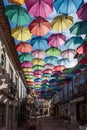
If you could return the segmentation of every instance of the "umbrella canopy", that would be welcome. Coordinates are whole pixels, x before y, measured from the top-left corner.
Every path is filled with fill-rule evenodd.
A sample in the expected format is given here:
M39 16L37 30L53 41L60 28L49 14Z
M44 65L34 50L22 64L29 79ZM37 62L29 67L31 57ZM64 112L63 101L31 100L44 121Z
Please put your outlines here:
M63 45L69 49L73 49L76 50L79 46L83 44L84 41L82 37L80 36L74 36L66 40L65 44Z
M30 41L31 46L32 44L33 50L39 49L41 50L45 50L50 46L48 46L46 38L40 36L38 37L31 38L33 39Z
M52 64L45 64L44 67L46 69L53 69L54 67L54 65Z
M34 66L33 65L33 63L31 62L22 62L21 65L21 67L25 67L26 68Z
M87 21L79 21L81 22L76 22L70 29L70 33L76 35L80 35L87 34Z
M33 70L43 70L44 69L42 65L34 65L33 68Z
M49 64L57 65L58 58L53 56L49 56L45 58L45 62Z
M16 45L16 50L19 52L25 53L26 52L31 52L32 51L32 47L29 43L25 42L21 42Z
M30 20L30 17L26 9L17 5L7 5L5 8L4 14L5 12L5 14L11 22L15 23L19 26L28 24Z
M53 47L58 47L64 44L66 39L66 38L63 34L59 33L55 33L57 34L53 34L47 39L49 40L47 40L49 45Z
M61 56L64 58L69 58L67 59L71 58L75 58L74 57L76 53L73 49L68 49L63 51L62 50Z
M9 0L7 1L13 3L11 4L16 4L20 5L24 4L25 0Z
M53 10L53 0L47 1L49 0L32 0L34 1L27 0L25 3L28 10L30 14L31 14L36 17L40 16L44 18L48 17L52 12Z
M63 71L66 67L63 65L57 65L59 66L55 66L54 69L56 71Z
M36 58L37 59L33 59L32 62L34 65L44 65L45 64L44 60Z
M45 52L42 50L38 49L38 50L31 51L33 52L31 53L33 57L37 58L42 59L45 57Z
M42 72L45 73L53 74L52 73L52 69L46 69Z
M32 70L32 68L22 68L23 72L31 72Z
M29 53L23 53L19 55L19 59L21 62L24 61L32 61L33 58L31 54Z
M50 23L46 20L44 18L38 17L30 23L29 28L31 33L37 36L43 36L47 34L50 30Z
M52 56L57 56L61 54L61 50L55 47L51 47L49 48L45 51L47 55Z
M59 60L56 62L60 65L66 65L68 61L68 59L67 58L63 58Z
M87 42L85 42L85 43L77 48L76 52L79 54L87 54Z
M73 23L73 17L69 16L61 15L60 16L56 16L53 20L51 24L52 29L55 30L60 31L60 32L69 28Z
M13 36L16 40L25 41L30 39L32 35L29 30L29 28L21 26L17 26L16 28L12 28L11 31L12 38Z
M79 10L78 9L77 13L79 19L87 20L87 3L83 4Z
M43 73L42 70L35 70L33 73L37 75L41 75Z
M66 68L63 72L63 73L68 74L72 72L73 70L73 68Z
M74 0L76 1L72 0L59 0L61 1L58 0L54 0L54 7L58 13L68 15L66 14L75 13L77 11L84 2L84 0Z

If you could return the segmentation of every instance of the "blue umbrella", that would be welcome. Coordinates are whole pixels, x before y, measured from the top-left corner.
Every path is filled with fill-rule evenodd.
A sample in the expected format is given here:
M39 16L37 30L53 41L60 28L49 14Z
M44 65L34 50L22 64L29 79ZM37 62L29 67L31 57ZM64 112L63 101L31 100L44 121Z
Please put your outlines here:
M74 13L80 8L83 3L84 5L84 0L54 0L54 7L58 13L68 15L66 14Z
M72 49L76 50L79 46L83 44L84 41L82 37L80 36L74 36L66 40L65 44L63 45L66 47L70 49Z
M57 61L59 62L56 62L60 65L66 65L68 61L68 59L67 58L63 58Z
M37 82L41 81L41 78L35 78L34 81Z
M32 40L30 42L31 46L32 44L33 50L39 49L42 50L46 50L49 46L47 43L47 42L46 38L39 36L37 37L32 38Z
M58 58L53 56L49 56L45 58L45 62L49 64L57 65Z

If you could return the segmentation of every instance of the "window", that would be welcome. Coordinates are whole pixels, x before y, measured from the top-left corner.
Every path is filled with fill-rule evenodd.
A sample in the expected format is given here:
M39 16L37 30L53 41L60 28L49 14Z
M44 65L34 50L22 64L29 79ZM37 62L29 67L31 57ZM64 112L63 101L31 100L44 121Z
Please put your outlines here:
M10 78L13 82L13 71L11 67L9 69Z
M6 62L6 58L4 54L2 54L1 57L1 67L2 65L5 69Z
M0 128L4 126L5 124L5 116L6 112L4 111L6 111L5 107L6 109L5 104L0 103Z

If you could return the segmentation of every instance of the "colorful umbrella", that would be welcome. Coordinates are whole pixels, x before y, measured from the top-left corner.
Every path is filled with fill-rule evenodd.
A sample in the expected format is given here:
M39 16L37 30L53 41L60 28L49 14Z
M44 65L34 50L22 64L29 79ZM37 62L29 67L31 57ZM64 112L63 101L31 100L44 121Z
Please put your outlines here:
M19 52L25 53L26 52L31 52L32 51L32 47L29 43L25 42L21 42L16 45L16 50Z
M36 17L40 16L44 18L48 17L52 12L53 10L53 0L50 0L50 2L47 0L40 0L36 1L38 0L32 0L34 1L27 0L25 3L28 10L30 14L31 14Z
M37 75L41 75L42 74L42 70L36 70L33 72L35 76L35 73Z
M27 78L34 78L34 75L28 74L23 77Z
M54 67L54 65L52 64L45 64L44 67L46 69L53 69Z
M23 53L19 55L19 59L22 63L22 61L27 61L25 62L29 61L32 61L33 58L31 54L29 53Z
M59 60L56 62L60 65L66 65L68 61L68 59L67 58L63 58Z
M65 44L63 45L69 49L74 49L75 50L82 44L83 44L84 41L82 37L80 36L74 36L66 40Z
M34 65L33 68L33 70L43 70L44 69L42 65Z
M85 43L77 48L76 52L79 54L87 54L87 42L85 42Z
M33 49L34 50L38 49L42 50L46 50L49 46L48 46L46 38L39 36L40 37L35 37L31 39L30 44L32 45Z
M33 59L32 62L34 65L44 65L46 63L41 59L35 58L37 59Z
M57 56L61 54L61 50L55 47L51 47L49 48L45 51L47 55L52 56Z
M76 1L72 0L54 0L54 7L58 13L67 15L68 14L75 13L80 7L84 2L84 0L74 0Z
M22 62L21 65L21 67L25 67L26 68L34 66L33 65L33 63L31 62Z
M77 12L78 18L81 19L86 20L87 22L87 3L86 3L84 4L83 4L79 10Z
M63 71L66 67L63 65L57 65L59 66L55 66L54 69L56 71Z
M4 12L5 14L11 22L15 23L19 26L28 24L30 20L30 17L26 9L17 5L7 5L5 8Z
M47 57L44 59L46 63L50 64L57 65L58 58L53 56L48 56L50 57Z
M70 33L76 35L80 35L87 34L87 21L79 21L81 22L76 22L70 29Z
M65 42L66 38L63 34L59 33L55 33L57 34L53 34L47 39L49 40L47 40L49 45L55 47L57 47L63 45Z
M32 68L22 68L23 72L31 72L32 70Z
M62 50L61 56L64 58L69 58L67 59L73 58L74 58L74 57L76 53L73 49L67 49L63 51Z
M9 0L7 1L13 3L11 4L16 4L20 5L24 4L25 0Z
M50 30L50 23L46 20L44 18L38 17L30 23L29 28L31 33L37 36L43 36L47 34Z
M51 26L53 30L62 31L68 29L73 23L73 17L69 16L61 15L60 16L56 16L53 20L51 24Z
M46 69L42 72L45 73L53 74L52 73L53 70L51 69Z
M33 52L31 53L33 57L37 58L42 59L45 57L45 52L42 50L38 49L38 50L31 51Z
M74 68L68 68L64 70L63 69L63 73L67 74L72 73L73 69Z
M13 36L16 40L25 41L30 39L32 35L29 31L29 28L21 26L17 26L16 28L12 28L11 31L12 38Z

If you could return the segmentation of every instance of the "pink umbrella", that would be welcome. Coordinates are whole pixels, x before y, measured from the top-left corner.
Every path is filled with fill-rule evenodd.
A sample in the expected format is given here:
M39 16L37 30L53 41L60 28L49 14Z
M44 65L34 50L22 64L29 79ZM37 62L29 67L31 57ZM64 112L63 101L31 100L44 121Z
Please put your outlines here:
M35 76L36 73L36 75L40 75L44 72L41 70L36 70L33 72Z
M46 69L53 69L54 67L54 65L52 64L45 64L44 67Z
M53 10L53 0L47 1L49 0L27 0L25 3L28 10L29 14L31 14L36 17L40 16L44 18L48 17L52 12Z
M31 62L22 62L21 65L21 67L26 67L24 68L31 67L33 66L33 63Z
M77 13L79 19L87 20L87 3L83 4L79 10L78 9Z
M63 34L59 33L55 33L57 34L52 34L48 39L48 43L50 46L57 47L63 45L65 42L66 38Z
M62 50L61 56L64 58L69 58L67 59L71 58L75 58L74 57L76 53L73 49L67 49L63 51Z
M38 50L31 51L33 52L31 53L33 57L41 59L45 57L45 52L42 50L38 49Z

